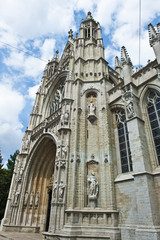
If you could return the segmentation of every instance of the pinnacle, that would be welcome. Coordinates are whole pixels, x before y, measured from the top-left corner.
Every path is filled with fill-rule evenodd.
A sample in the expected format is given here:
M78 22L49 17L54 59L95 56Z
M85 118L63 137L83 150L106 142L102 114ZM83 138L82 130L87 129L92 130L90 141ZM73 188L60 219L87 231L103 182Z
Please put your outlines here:
M128 63L132 65L132 63L128 53L125 47L123 46L122 45L121 52L121 60L122 64L127 63L128 65Z
M157 38L157 34L155 29L152 24L149 24L148 27L149 36L149 40L151 47L153 44L153 40L154 42ZM157 24L157 26L159 32L159 28L160 28Z
M157 24L157 30L159 34L160 32L160 23Z

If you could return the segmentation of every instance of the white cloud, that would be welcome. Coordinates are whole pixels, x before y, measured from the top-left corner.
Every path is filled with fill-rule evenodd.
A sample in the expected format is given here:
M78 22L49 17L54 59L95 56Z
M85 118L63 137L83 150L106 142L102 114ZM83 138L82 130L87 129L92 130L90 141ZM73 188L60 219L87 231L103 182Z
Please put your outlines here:
M36 39L34 45L34 41L33 44L33 46L39 47L38 48L40 55L39 59L34 57L34 53L33 52L33 57L29 55L27 55L23 52L13 49L11 49L10 53L4 58L4 62L8 67L12 67L13 69L21 71L25 76L29 76L34 78L37 79L37 77L41 75L47 62L46 58L47 59L51 59L53 57L53 53L55 46L56 40L51 38L49 38L45 40L44 43ZM46 62L44 61L41 60L46 60Z
M4 159L8 157L7 155L9 151L10 154L15 152L14 151L20 146L20 142L22 138L23 134L22 130L23 126L19 120L19 115L23 108L24 108L25 102L24 98L19 92L12 88L12 86L8 84L0 83L0 110L1 108L0 115L0 146L2 153L2 155Z
M39 83L38 85L36 85L32 87L31 86L28 90L28 96L27 97L31 99L33 102L33 104L36 96L36 94L40 85Z
M53 51L55 47L56 40L54 39L46 39L43 44L41 48L41 58L44 59L49 59L53 57Z

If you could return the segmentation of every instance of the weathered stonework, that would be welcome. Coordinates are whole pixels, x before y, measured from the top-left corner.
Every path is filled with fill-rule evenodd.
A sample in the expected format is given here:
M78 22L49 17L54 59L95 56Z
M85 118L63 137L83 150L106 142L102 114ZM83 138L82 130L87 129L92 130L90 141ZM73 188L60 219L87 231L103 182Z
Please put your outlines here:
M133 66L125 47L122 47L121 56L121 63L116 56L115 63L115 70L109 67L104 57L104 50L100 24L94 20L89 12L86 19L82 21L79 33L73 39L73 31L69 30L69 38L61 58L58 57L58 51L45 68L41 85L38 90L28 126L22 141L22 147L16 161L2 228L6 231L43 232L44 239L52 240L57 239L61 240L70 239L74 240L87 239L94 240L98 239L123 240L160 240L160 217L159 213L160 199L160 168L147 110L148 102L154 102L160 92L159 81L160 57L160 32L155 30L153 26L149 24L150 43L154 50L157 59L149 63L137 72L133 72ZM148 96L151 91L158 95L153 98ZM157 115L160 114L160 107L157 102ZM127 154L124 159L125 151ZM160 138L160 129L158 133Z

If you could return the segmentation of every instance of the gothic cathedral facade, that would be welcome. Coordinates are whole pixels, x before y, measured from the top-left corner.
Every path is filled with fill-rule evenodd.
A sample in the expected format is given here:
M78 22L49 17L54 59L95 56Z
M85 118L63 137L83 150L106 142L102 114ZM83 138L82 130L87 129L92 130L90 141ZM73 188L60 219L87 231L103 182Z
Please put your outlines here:
M4 218L2 223L4 231L42 232L44 239L50 240L54 239L65 240L99 239L122 240L160 240L160 107L160 24L158 24L156 30L150 23L149 28L149 42L154 51L156 59L148 62L146 66L134 72L132 63L125 47L121 47L121 60L115 57L115 69L111 68L105 59L103 42L100 24L94 20L89 11L85 20L81 22L79 33L73 39L73 33L70 29L68 40L61 58L58 57L58 51L45 68L41 84L37 93L29 124L22 141L21 149L16 161Z

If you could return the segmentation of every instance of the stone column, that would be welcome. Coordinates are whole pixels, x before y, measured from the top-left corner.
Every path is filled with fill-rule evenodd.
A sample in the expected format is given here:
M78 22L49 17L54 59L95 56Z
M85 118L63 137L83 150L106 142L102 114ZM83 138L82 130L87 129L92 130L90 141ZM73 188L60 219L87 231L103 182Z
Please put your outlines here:
M153 177L151 173L151 169L149 156L145 133L144 122L136 116L127 121L127 126L128 126L130 146L132 155L134 183L137 203L137 224L138 226L136 230L136 239L146 240L147 239L158 240L158 233L156 233L155 226L158 226L160 223L160 219L157 213L158 209L158 205L156 200L156 196L154 182Z

